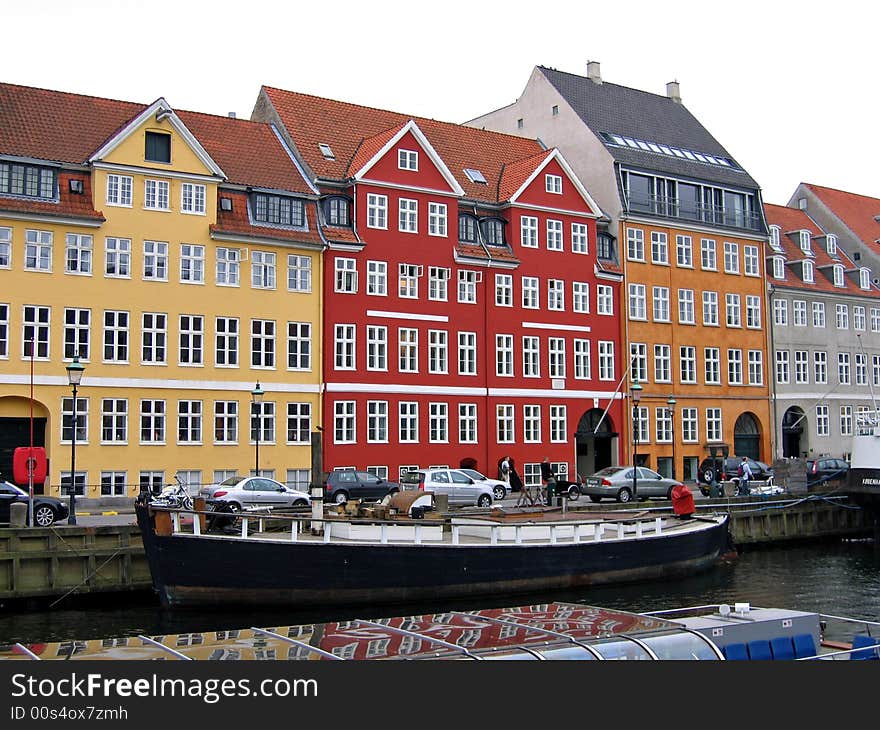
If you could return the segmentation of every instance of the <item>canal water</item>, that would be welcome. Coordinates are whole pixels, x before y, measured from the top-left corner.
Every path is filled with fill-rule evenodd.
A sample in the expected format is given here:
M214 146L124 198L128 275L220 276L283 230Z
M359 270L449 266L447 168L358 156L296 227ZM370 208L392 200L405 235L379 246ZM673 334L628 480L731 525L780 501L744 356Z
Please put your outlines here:
M27 643L128 636L140 634L155 635L252 627L272 627L317 622L487 608L558 601L566 601L639 612L705 604L747 602L754 606L787 608L880 621L880 546L869 540L820 542L799 546L749 548L731 563L718 565L710 571L682 579L593 588L536 596L513 596L435 604L360 607L356 609L207 611L201 610L162 610L151 595L98 597L87 606L70 604L68 598L51 609L29 610L13 606L0 606L0 643L20 642Z

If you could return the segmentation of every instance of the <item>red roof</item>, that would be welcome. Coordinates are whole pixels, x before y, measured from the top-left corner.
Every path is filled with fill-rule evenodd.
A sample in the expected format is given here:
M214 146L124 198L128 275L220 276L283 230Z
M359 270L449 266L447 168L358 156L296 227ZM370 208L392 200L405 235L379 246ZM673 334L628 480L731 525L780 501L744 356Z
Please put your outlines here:
M318 178L345 180L355 168L355 159L366 161L366 147L376 152L381 146L376 147L380 140L385 142L409 120L414 120L463 189L467 198L489 202L503 202L518 177L505 178L502 192L502 180L507 165L534 158L536 167L545 149L535 140L362 106L264 86L262 90L274 108L306 163ZM465 167L480 170L488 184L473 183L464 172ZM326 159L319 149L320 144L329 144L336 159Z
M0 212L13 212L62 217L67 218L71 217L88 219L99 223L105 220L102 214L94 209L92 204L91 177L85 170L81 173L61 171L58 176L59 196L58 201L49 201L32 198L0 196ZM70 192L70 179L78 180L83 183L83 190L82 194Z
M232 199L232 211L225 211L220 208L218 199L217 223L211 225L211 232L247 236L255 236L263 238L294 242L304 242L318 244L322 243L316 222L317 208L313 201L307 202L305 208L309 231L301 231L280 227L251 224L248 213L248 195L243 192L223 190L218 197Z
M874 217L880 215L880 199L865 196L811 184L804 183L804 187L810 190L864 243L876 251L880 250L876 242L880 237L880 223Z

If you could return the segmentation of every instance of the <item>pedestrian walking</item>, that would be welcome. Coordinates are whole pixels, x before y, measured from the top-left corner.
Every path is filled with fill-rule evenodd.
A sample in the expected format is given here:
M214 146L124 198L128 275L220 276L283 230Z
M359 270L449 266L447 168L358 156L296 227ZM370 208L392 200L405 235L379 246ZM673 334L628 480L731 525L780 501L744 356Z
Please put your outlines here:
M557 476L553 467L549 460L549 457L545 456L541 464L541 473L542 483L545 489L546 495L546 505L551 506L555 495L557 480Z
M737 471L739 478L739 494L742 496L748 496L750 492L750 481L753 476L747 457L743 456Z
M510 481L511 458L508 456L504 456L499 465L499 479L506 481L509 485Z

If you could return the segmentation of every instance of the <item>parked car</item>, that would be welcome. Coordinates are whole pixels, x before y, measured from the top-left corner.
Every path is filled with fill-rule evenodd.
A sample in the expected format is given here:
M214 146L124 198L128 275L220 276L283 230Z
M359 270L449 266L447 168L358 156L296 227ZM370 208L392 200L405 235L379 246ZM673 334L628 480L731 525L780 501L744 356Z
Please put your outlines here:
M709 486L713 480L720 482L729 480L738 482L737 469L743 457L730 456L714 460L708 457L702 461L698 468L698 479L700 491L704 496L708 496L710 492ZM773 469L768 464L748 458L748 461L752 475L752 481L773 481ZM719 473L715 474L717 468Z
M632 466L608 466L585 479L581 487L581 492L590 497L591 501L598 502L605 498L614 499L625 504L633 499L633 478L634 474ZM658 473L645 467L636 467L636 489L638 499L661 498L671 499L672 488L682 485L679 480L664 477Z
M511 491L511 485L506 481L487 477L475 469L467 468L459 468L458 470L474 479L474 481L488 485L493 489L494 498L497 500L503 500Z
M814 458L806 461L807 471L807 486L813 486L840 479L846 479L850 467L848 462L844 459L827 457Z
M324 480L325 494L325 500L339 504L343 504L350 499L358 499L366 501L381 501L386 495L398 493L400 486L397 482L388 481L369 472L350 469L337 469L325 474Z
M69 516L69 510L67 505L57 498L44 495L34 495L33 504L33 517L35 526L46 527L65 519ZM15 503L23 503L28 506L30 499L27 491L7 481L1 481L0 486L0 524L9 524L11 517L11 505ZM29 524L29 515L25 517L26 524Z
M225 480L218 485L207 485L200 489L199 496L205 497L206 503L215 510L238 512L244 508L257 507L304 507L310 504L310 496L305 492L288 487L272 479L255 476L235 476Z
M449 505L489 507L495 498L493 487L474 479L458 469L438 468L431 468L408 472L401 477L401 485L406 489L418 489L448 496Z

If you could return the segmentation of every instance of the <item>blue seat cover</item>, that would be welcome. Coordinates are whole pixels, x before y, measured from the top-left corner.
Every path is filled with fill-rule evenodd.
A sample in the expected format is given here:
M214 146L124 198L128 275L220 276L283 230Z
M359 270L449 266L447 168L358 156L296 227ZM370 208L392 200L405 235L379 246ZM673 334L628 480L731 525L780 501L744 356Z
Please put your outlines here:
M793 638L795 658L801 658L815 656L817 651L812 634L796 634Z
M855 660L863 660L880 659L880 638L862 635L857 635L853 638L852 649L858 649L861 651L853 651L850 655L850 659Z
M748 660L749 657L745 643L733 643L727 645L722 648L722 652L727 660Z
M791 660L795 658L794 649L791 637L784 636L775 637L770 640L770 646L772 654L774 660Z
M755 640L748 642L747 646L750 660L770 660L773 658L769 641L765 640Z

